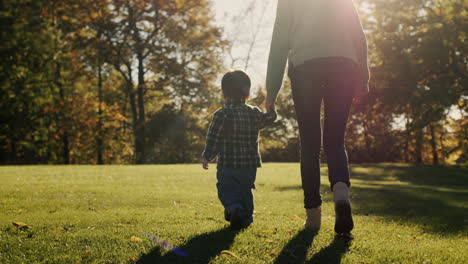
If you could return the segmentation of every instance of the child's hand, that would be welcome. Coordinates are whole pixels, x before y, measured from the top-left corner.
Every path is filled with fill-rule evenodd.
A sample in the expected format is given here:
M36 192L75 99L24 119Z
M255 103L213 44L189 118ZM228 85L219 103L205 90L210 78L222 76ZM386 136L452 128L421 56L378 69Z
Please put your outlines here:
M204 158L203 157L202 164L203 169L208 170L209 166L209 161Z

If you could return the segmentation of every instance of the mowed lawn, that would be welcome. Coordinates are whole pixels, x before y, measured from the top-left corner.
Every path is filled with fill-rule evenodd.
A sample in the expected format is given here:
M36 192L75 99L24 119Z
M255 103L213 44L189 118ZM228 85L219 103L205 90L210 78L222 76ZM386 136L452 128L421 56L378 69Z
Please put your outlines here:
M353 165L351 195L355 224L352 239L336 238L333 231L334 213L332 198L328 185L326 165L322 167L323 221L321 230L316 235L302 230L304 215L298 163L267 163L258 171L255 195L255 223L246 230L236 233L229 230L223 218L222 206L217 198L215 164L207 171L202 170L200 165L95 166L0 166L0 263L327 263L468 263L468 169L458 167L419 167L395 164ZM180 256L158 245L163 241L178 248L188 256ZM12 222L22 222L30 226L19 228ZM145 234L152 236L152 242Z

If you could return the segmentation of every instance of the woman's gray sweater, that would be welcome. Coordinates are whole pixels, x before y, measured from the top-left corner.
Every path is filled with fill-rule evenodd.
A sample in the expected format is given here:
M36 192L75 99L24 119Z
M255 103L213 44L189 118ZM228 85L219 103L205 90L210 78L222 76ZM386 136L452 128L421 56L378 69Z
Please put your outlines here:
M266 82L267 96L267 101L274 102L281 87L287 59L291 65L297 66L311 59L327 57L345 57L351 59L357 63L361 70L363 83L358 89L357 93L368 93L369 74L367 52L367 40L362 28L359 17L352 0L278 0L277 14L273 32Z

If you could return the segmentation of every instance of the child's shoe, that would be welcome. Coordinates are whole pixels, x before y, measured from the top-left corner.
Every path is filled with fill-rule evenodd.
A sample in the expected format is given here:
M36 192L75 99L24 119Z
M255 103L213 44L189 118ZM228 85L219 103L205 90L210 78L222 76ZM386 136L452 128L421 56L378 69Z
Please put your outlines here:
M319 230L321 225L321 208L319 207L317 208L306 209L306 212L307 218L304 224L304 227L308 229L314 229Z
M240 208L236 208L230 215L230 228L234 230L238 230L242 228L243 226L243 222L244 220L242 216L242 212Z
M249 216L251 217L244 217L243 221L242 228L246 228L250 226L253 222L253 216Z

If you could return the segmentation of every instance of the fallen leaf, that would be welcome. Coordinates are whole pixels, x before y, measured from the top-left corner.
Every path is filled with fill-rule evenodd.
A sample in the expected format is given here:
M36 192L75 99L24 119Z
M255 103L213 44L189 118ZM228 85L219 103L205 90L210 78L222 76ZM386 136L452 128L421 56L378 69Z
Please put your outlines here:
M140 238L136 236L131 236L130 241L131 239L131 242L139 243L144 241Z
M274 241L269 239L265 239L265 242L270 243L274 243Z
M23 222L13 222L11 223L19 229L30 229L31 227L31 226Z
M25 226L27 226L27 224L23 222L13 222L12 224L18 227Z
M62 233L62 230L60 228L56 228L51 231L51 232L56 233L59 234L57 233Z
M236 258L239 259L239 258L236 254L232 252L227 250L223 250L222 252L221 250L221 255L228 255Z
M279 252L275 249L272 250L268 253L271 255L277 255L278 253Z

